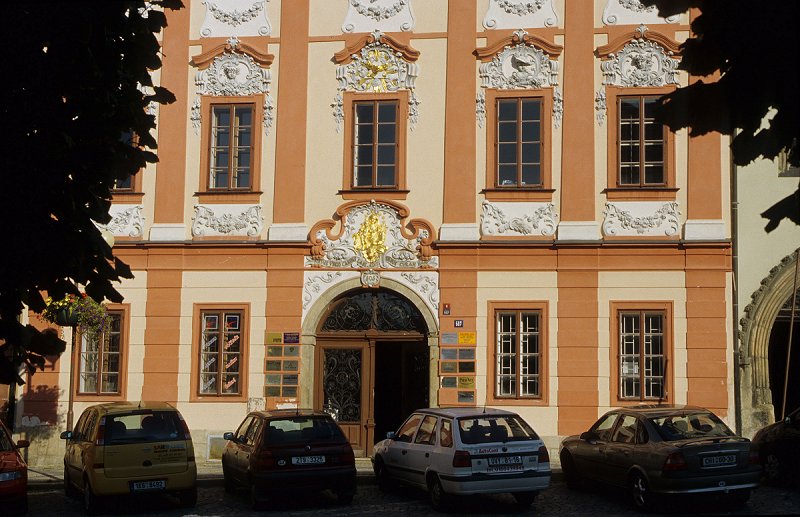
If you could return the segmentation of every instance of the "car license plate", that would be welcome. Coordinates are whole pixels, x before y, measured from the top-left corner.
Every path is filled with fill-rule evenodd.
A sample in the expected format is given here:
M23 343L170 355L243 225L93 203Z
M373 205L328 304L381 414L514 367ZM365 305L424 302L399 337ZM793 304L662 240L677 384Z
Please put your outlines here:
M319 455L321 456L310 456L292 457L292 464L295 465L321 464L325 464L325 456Z
M144 481L132 482L131 487L132 491L144 491L163 490L166 488L166 484L164 480L154 480L150 481Z
M728 466L736 464L736 455L730 454L732 455L707 456L702 459L702 467L709 467Z
M487 468L487 472L491 473L510 472L518 472L523 471L523 467L521 463L519 464L493 465L489 465Z
M492 466L503 465L518 464L522 465L522 460L521 456L503 456L499 457L488 457L488 465Z

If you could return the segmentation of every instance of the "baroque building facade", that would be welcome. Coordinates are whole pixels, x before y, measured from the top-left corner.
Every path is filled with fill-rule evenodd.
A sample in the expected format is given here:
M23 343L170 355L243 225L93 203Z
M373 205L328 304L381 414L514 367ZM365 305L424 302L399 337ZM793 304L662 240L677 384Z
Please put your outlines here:
M622 405L664 402L708 406L733 425L735 408L731 192L728 139L715 133L697 137L656 124L651 111L658 96L700 79L678 71L680 42L689 37L691 12L667 20L635 0L192 0L180 11L168 13L169 25L162 34L164 62L156 81L176 94L177 102L156 108L159 161L115 189L112 211L115 254L131 266L136 278L120 285L125 303L108 306L115 322L105 341L92 343L78 336L75 346L29 380L17 409L18 430L41 437L31 445L31 457L56 464L70 398L76 415L88 404L116 400L161 400L175 403L190 424L199 459L218 459L224 431L232 431L249 409L312 407L333 413L361 454L416 407L431 405L497 406L517 410L556 448L560 437L585 430L605 409Z

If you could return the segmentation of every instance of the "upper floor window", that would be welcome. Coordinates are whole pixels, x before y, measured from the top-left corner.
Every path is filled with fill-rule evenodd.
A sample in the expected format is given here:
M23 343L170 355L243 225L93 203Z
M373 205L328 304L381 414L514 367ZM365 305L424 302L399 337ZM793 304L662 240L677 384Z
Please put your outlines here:
M396 188L398 184L398 159L399 155L398 138L399 100L376 100L374 101L358 101L353 103L353 188Z
M618 363L619 393L620 399L646 400L661 399L665 397L666 355L666 315L664 311L647 310L635 311L623 310L618 313L619 345Z
M121 393L121 379L123 344L123 337L122 333L124 317L122 311L108 311L110 325L106 331L98 335L83 334L80 340L80 345L78 369L78 393L82 395L115 395Z
M538 98L501 98L496 100L495 165L495 186L499 188L542 187L542 100Z
M123 179L116 179L112 191L113 194L121 194L130 193L134 191L137 185L135 184L134 175L130 175ZM136 141L135 134L131 131L123 131L120 136L120 141L125 144L131 146L136 146Z
M495 374L495 389L494 396L498 398L538 398L542 396L542 357L541 334L541 311L530 310L510 311L502 310L496 313Z
M200 395L242 395L243 349L242 341L243 335L243 311L235 310L202 310L201 315L202 330L199 351L199 379L198 390Z
M626 96L617 98L618 104L618 176L617 182L619 187L640 187L663 186L667 184L665 160L666 138L667 131L663 124L656 122L654 112L658 100L658 96Z
M230 191L243 190L250 190L252 186L253 156L254 152L254 106L250 104L216 104L211 107L212 112L208 188L212 190Z

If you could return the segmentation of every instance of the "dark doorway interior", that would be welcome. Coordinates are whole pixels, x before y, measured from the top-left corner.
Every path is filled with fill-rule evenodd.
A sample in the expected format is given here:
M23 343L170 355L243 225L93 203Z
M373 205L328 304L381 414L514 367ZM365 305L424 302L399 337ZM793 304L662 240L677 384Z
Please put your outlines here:
M376 442L385 438L387 432L395 431L403 421L412 411L429 405L429 351L425 341L414 341L408 342L388 341L376 343L374 398L375 436Z
M791 298L780 311L773 325L770 336L769 353L769 362L770 384L776 420L782 419L781 415L786 374L787 354L791 316ZM786 415L800 407L800 362L800 299L795 304L794 327L792 333L791 355L788 372L788 388L786 392ZM800 298L800 290L797 297Z

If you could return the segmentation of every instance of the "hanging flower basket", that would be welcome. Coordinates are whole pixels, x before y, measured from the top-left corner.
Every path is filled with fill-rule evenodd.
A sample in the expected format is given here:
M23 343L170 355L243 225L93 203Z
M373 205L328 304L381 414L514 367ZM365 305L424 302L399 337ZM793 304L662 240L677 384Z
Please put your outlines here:
M110 320L104 306L82 292L79 296L69 294L59 301L48 297L46 301L46 308L41 314L44 320L63 326L77 327L82 332L91 336L97 335L107 330L109 326Z

